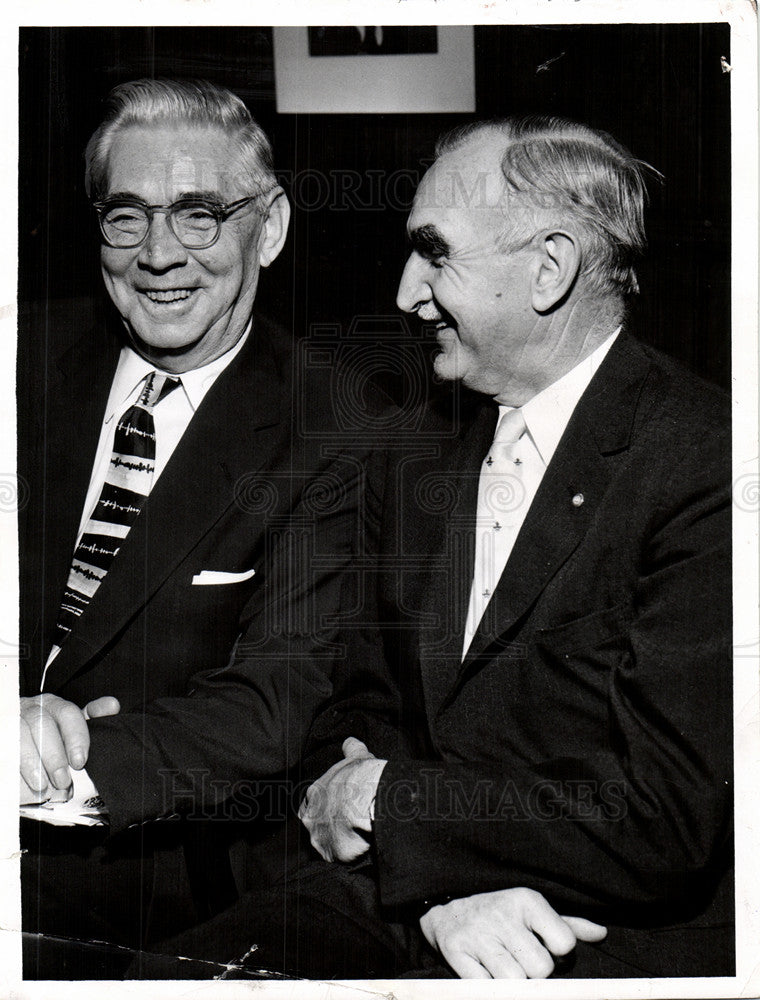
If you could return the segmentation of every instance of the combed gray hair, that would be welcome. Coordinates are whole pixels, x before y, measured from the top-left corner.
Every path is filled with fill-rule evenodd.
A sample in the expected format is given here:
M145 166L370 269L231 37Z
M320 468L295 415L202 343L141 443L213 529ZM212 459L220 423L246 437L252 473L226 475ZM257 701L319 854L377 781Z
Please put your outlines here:
M572 220L580 231L582 254L581 272L589 290L599 293L631 296L640 291L634 265L645 250L644 208L647 200L645 174L661 179L661 175L645 162L637 159L607 133L555 116L529 116L475 122L452 130L441 137L436 146L436 158L463 145L471 138L485 131L500 133L506 141L501 166L510 206L519 205L535 220L551 217L555 225L563 219ZM511 218L512 227L504 240L514 250L519 229ZM526 239L516 245L527 245L531 239Z
M103 120L88 142L85 153L85 185L88 196L94 199L105 196L106 190L109 152L117 133L130 126L177 125L213 126L226 132L239 148L241 156L241 180L252 195L276 185L271 144L267 136L254 119L241 99L230 91L204 80L175 80L146 78L119 84L111 91L106 100L106 112Z

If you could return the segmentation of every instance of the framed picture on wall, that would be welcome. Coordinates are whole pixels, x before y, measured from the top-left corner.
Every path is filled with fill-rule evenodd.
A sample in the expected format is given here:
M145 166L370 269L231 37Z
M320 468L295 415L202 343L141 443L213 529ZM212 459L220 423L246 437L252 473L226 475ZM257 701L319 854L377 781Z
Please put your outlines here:
M277 111L281 113L367 113L474 112L475 103L473 26L394 26L327 26L274 28L274 52Z

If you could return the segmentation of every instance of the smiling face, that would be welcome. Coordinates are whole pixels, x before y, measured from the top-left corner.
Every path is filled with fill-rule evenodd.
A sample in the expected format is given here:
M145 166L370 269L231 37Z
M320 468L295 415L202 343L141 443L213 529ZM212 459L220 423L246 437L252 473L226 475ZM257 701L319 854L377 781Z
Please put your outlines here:
M274 258L262 254L266 225L260 210L266 207L266 201L256 200L241 208L222 224L218 242L205 250L187 249L174 236L165 213L155 213L145 242L134 250L101 246L101 265L106 287L124 322L134 349L167 371L179 373L205 365L232 348L244 331L253 307L260 266ZM117 196L140 200L149 205L167 205L183 197L194 196L226 204L256 192L245 189L239 153L230 137L216 127L170 126L142 127L130 126L117 134L109 151L107 189L103 200Z
M399 287L397 302L400 308L436 325L439 351L433 366L441 379L461 379L468 387L518 405L535 392L533 377L541 350L541 331L531 304L531 248L506 253L499 245L510 225L504 210L504 189L499 165L504 138L487 132L440 156L421 181L407 227L412 247Z

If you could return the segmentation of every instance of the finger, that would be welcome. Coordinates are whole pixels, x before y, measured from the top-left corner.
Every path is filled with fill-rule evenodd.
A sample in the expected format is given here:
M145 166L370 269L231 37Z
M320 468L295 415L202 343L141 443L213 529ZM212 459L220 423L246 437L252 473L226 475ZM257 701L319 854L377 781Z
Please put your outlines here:
M322 858L325 862L331 862L335 861L329 842L325 840L316 832L310 832L310 842L312 846Z
M358 758L375 757L369 751L366 745L359 739L353 737L349 737L342 743L342 750L345 758Z
M526 912L526 922L529 928L540 937L548 950L552 955L559 956L566 955L575 947L576 937L570 925L557 914L544 897L537 893L532 893Z
M368 851L370 845L362 838L353 832L337 833L334 828L329 828L322 824L310 827L307 823L303 823L310 832L310 841L312 846L324 860L330 862L334 861L349 862L356 860Z
M473 952L452 951L448 955L443 948L442 953L452 968L460 978L477 979L491 978L496 979L523 979L527 978L525 971L513 955L501 947L494 950L473 950Z
M42 764L38 750L27 721L21 717L20 722L20 774L23 784L29 788L31 793L38 797L35 801L42 800L49 784L47 775Z
M115 715L119 713L120 709L120 703L115 697L109 696L103 696L88 702L83 711L85 719L90 719Z
M20 774L19 781L19 806L37 804L47 800L47 793L32 789Z
M570 928L578 940L589 942L595 942L603 940L607 934L607 928L586 919L578 917L561 917Z
M486 953L482 952L477 952L478 961L486 970L492 979L525 979L529 977L521 963L514 955L505 950L499 950Z
M307 790L300 804L298 811L298 819L309 829L319 818L319 812L320 806L323 800L319 788L312 784Z
M310 842L324 860L329 861L351 862L360 857L368 851L370 845L361 836L352 831L339 831L334 827L329 827L324 824L317 824L310 827L306 822L304 824L310 832Z
M353 861L364 855L369 849L369 844L365 839L355 832L352 831L335 838L331 849L335 859L344 863Z
M520 966L525 976L534 979L544 979L549 977L554 970L555 964L551 954L530 931L522 927L517 934L511 936L505 943L505 947ZM494 961L480 956L482 962L495 978L505 978L496 974ZM494 957L498 964L498 968L502 968L502 958L497 952Z
M69 801L73 796L73 784L62 789L53 788L49 789L49 795L48 802L53 803L60 803Z
M426 939L431 946L439 951L435 930L435 926L432 914L435 907L422 915L419 920L420 927Z
M475 958L471 955L460 951L448 951L441 948L441 953L448 964L459 978L464 979L490 979L492 978L488 970Z
M61 699L56 699L48 703L48 711L58 730L66 758L66 763L77 769L81 769L86 762L89 753L90 741L89 731L86 719L83 714L75 704ZM43 755L43 762L50 773L47 758ZM53 780L57 787L64 787L53 776ZM54 748L56 756L58 752L58 742ZM66 784L70 784L70 776L66 768L68 779Z
M314 826L315 819L306 802L303 802L299 808L298 817L300 821L308 831L311 831L313 824Z
M57 724L54 719L44 707L40 706L35 718L29 720L29 731L49 781L57 788L63 788L71 784L71 778L68 766L68 756Z

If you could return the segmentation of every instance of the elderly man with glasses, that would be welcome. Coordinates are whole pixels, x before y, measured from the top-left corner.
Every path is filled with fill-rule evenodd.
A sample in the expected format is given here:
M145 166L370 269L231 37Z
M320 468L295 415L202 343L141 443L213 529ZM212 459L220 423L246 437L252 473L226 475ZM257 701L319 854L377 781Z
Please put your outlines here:
M207 83L142 80L117 86L86 152L87 189L99 218L103 280L122 322L87 334L60 360L50 358L41 408L27 403L40 372L19 372L30 391L22 394L20 471L29 481L31 499L21 517L21 640L30 650L23 669L21 715L22 872L26 978L112 975L117 968L104 953L87 966L55 951L55 941L73 938L136 947L193 923L235 896L226 850L211 843L227 825L203 820L252 815L260 779L279 779L294 765L313 714L330 695L330 616L337 612L339 575L350 556L361 463L352 446L358 434L333 417L329 369L295 373L294 340L253 312L260 271L274 261L284 245L291 209L273 173L270 142L236 95Z

